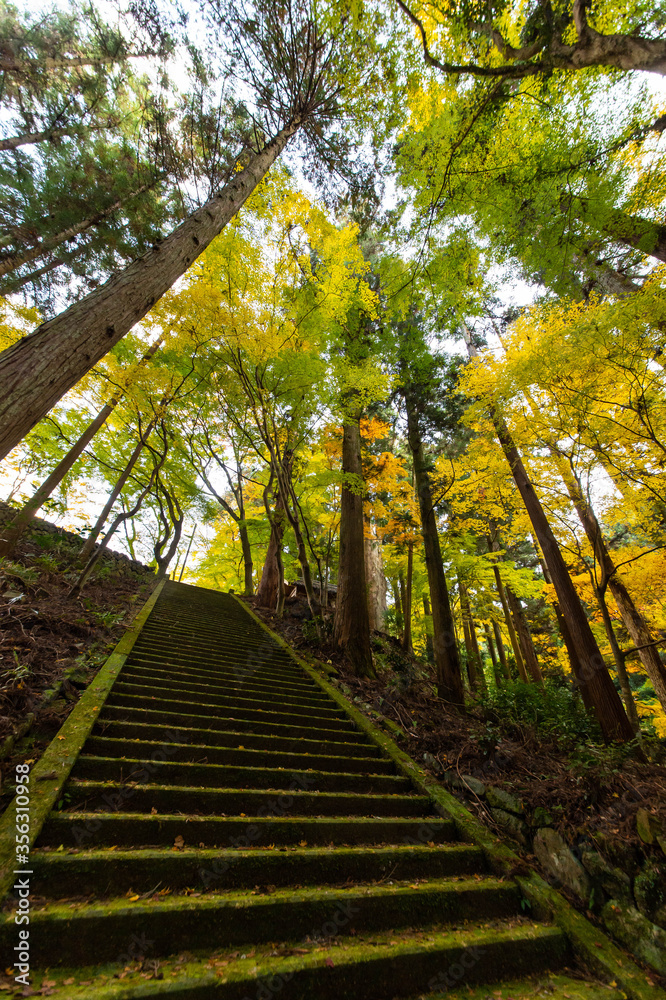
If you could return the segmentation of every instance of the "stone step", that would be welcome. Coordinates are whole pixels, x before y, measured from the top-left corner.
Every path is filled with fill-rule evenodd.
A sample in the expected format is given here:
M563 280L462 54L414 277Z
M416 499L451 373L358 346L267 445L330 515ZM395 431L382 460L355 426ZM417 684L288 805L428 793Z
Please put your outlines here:
M277 722L286 725L292 724L299 725L308 723L312 725L321 722L322 728L331 729L350 730L354 728L351 722L340 716L330 715L321 717L313 712L276 711L269 707L265 709L238 706L231 698L227 711L219 715L226 720L261 721ZM186 710L200 715L212 707L208 703L182 698L153 697L130 694L118 691L114 684L107 701L108 705L116 707L156 708L165 711Z
M376 775L321 771L304 769L284 769L273 767L236 767L228 765L174 762L169 760L91 756L84 752L77 760L71 773L72 777L90 780L143 783L147 781L191 787L222 788L245 788L285 790L299 788L311 791L368 794L382 794L405 793L412 790L411 781L402 775Z
M435 879L485 874L487 870L483 852L476 846L457 843L428 846L428 842L388 847L357 847L335 848L321 847L253 849L253 840L239 848L202 849L187 847L181 850L142 849L109 851L96 849L89 839L94 835L82 828L77 851L34 849L31 859L34 874L31 886L34 892L52 899L84 897L92 893L99 898L122 896L130 890L138 894L153 893L165 887L173 891L224 891L259 886L291 887L308 885L317 886L394 880Z
M375 758L381 757L381 750L374 744L353 743L323 739L312 739L299 736L281 736L270 733L265 735L237 731L231 728L227 731L179 726L177 731L179 743L194 743L218 747L238 747L241 742L246 749L254 749L308 753L317 753L338 756L368 757ZM120 722L99 720L92 735L125 740L173 741L175 730L171 727L158 725L148 722Z
M249 816L370 816L411 817L433 815L429 797L420 795L358 795L350 793L312 793L295 789L287 792L247 789L190 788L181 786L150 784L124 784L109 782L84 781L73 779L65 786L66 811L95 811L150 812L155 808L159 814L181 812L187 816L199 814L220 816L245 814Z
M556 968L568 960L570 953L565 936L557 928L527 923L489 926L471 924L464 928L426 931L419 933L380 933L356 938L351 944L343 934L322 943L320 939L299 942L299 946L254 948L245 956L221 948L214 952L177 955L160 963L161 979L142 972L140 962L120 980L114 977L110 966L79 970L78 983L85 974L84 984L68 986L68 1000L132 1000L136 998L167 998L181 1000L237 1000L279 996L283 1000L341 1000L387 1000L429 990L429 984L459 965L463 970L465 982L472 984ZM56 986L70 975L67 969L52 974ZM114 967L121 968L125 954Z
M195 698L212 707L236 705L254 707L258 705L264 706L268 700L274 710L283 709L307 715L311 712L318 717L343 717L341 711L331 707L330 700L313 699L276 690L269 696L255 690L238 686L229 688L225 685L202 685L177 676L173 678L164 675L158 678L150 679L135 677L123 672L114 686L114 690L143 695L158 694L169 698L180 697Z
M429 842L439 844L456 839L456 830L453 822L434 817L419 821L412 818L318 817L291 816L281 817L239 816L149 815L126 812L68 812L51 812L45 823L38 840L39 847L78 847L81 830L92 833L91 846L154 847L171 848L179 837L191 847L232 847L246 840L262 847L270 846L377 845L419 843L423 829L427 827Z
M260 691L268 698L275 692L277 682L282 693L291 695L302 696L329 703L328 697L313 684L308 682L298 683L291 681L284 681L281 677L278 682L273 676L258 679L257 675L249 672L208 669L198 667L178 666L177 672L172 675L183 680L200 682L207 685L212 685L220 689L241 688L245 690ZM132 657L127 660L121 675L128 674L138 677L157 679L164 677L164 668L158 664Z
M100 721L110 720L155 722L171 728L202 728L225 731L229 728L230 720L209 714L192 714L173 711L162 711L154 709L115 706L106 701L99 716ZM335 728L301 725L288 724L270 721L262 717L254 720L243 720L236 717L232 720L235 731L257 734L293 735L307 739L325 739L366 744L368 737L353 728L351 723L347 726L335 724Z
M171 761L191 763L202 762L210 764L281 768L313 769L337 772L379 774L395 774L395 766L392 761L383 758L301 753L291 753L266 750L245 749L243 745L233 747L208 746L203 744L141 740L126 740L109 738L102 736L91 736L86 742L84 749L87 754L108 757L119 757L138 756L151 758L153 754L166 755Z
M45 911L36 911L31 918L31 960L38 966L85 965L93 954L98 962L114 961L126 948L128 939L150 940L146 958L164 957L177 951L242 947L303 940L319 927L323 936L352 936L388 930L498 920L520 914L520 893L514 885L489 877L481 880L469 879L375 885L346 888L324 888L278 889L267 887L239 892L160 896L158 891L146 900L116 899L104 904L52 905ZM15 939L7 923L0 931L0 945L6 942L9 955Z
M119 678L114 685L114 693L155 698L155 700L177 700L182 704L199 704L210 708L231 709L237 708L255 710L269 704L272 711L287 713L291 716L326 719L344 719L344 713L335 707L303 704L294 701L277 693L267 701L264 697L245 694L235 694L211 693L192 688L186 684L165 680L159 683L134 683Z

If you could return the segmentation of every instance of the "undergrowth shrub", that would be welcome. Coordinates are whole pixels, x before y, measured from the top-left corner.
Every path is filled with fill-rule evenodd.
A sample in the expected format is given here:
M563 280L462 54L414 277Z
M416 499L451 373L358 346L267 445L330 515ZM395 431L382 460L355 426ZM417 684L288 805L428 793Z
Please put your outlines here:
M480 697L478 703L484 717L495 724L502 732L513 735L518 731L529 730L540 739L552 740L564 745L572 746L577 744L598 743L602 738L598 725L586 712L579 698L575 697L571 689L555 681L547 680L543 686L516 681L512 681Z

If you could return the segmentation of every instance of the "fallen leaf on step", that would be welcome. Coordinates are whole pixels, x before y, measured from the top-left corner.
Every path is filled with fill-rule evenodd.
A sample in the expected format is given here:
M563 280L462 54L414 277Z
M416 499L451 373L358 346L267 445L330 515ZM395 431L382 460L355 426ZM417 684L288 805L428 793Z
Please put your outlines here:
M185 846L185 841L181 835L177 835L174 841L174 847L177 849L181 849Z
M334 963L332 959L330 958L325 958L325 963L327 967L332 968L334 967Z
M156 815L157 813L157 809L154 807L152 807L151 811L151 815Z

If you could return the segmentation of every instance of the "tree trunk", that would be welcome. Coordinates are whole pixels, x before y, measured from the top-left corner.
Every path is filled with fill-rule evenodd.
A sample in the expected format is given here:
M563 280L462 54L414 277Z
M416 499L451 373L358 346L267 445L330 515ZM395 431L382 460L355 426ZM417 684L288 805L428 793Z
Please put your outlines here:
M283 129L209 202L195 212L163 241L96 290L3 352L0 357L0 458L4 457L51 408L88 371L140 320L187 269L235 215L275 161L299 125L291 124Z
M273 514L269 521L271 525L271 533L267 551L257 592L257 598L259 606L277 610L280 589L284 590L283 576L281 572L281 558L282 542L285 526L285 519L284 508L281 495L278 491Z
M628 673L626 669L625 659L620 649L603 593L595 586L595 596L602 615L605 631L610 644L626 711L635 735L641 735L640 722L636 706L631 689Z
M391 586L393 595L396 621L396 626L398 633L398 637L401 643L404 633L404 617L402 607L402 601L400 592L399 581L395 578L391 578Z
M593 549L597 563L601 570L602 578L600 587L602 595L607 586L613 596L625 627L636 647L651 643L655 640L645 619L637 607L623 582L617 574L614 562L605 540L601 527L593 509L584 496L580 481L572 470L564 464L564 457L551 445L551 450L558 459L558 465L571 499L589 542ZM660 704L666 710L666 670L654 645L639 650L638 654L652 684Z
M433 641L432 618L430 603L427 595L424 594L422 598L423 603L425 636L426 654L426 659L430 662L434 662L434 648Z
M546 560L563 614L567 620L578 656L580 671L575 677L585 705L594 715L606 740L628 741L633 739L633 730L593 634L582 605L569 574L559 546L505 421L495 405L491 403L490 414L499 441L528 514L538 542ZM470 337L466 332L467 351L472 359L477 354Z
M498 654L503 674L506 679L510 681L511 677L505 650L500 628L497 622L493 620L492 625Z
M251 596L253 592L253 567L252 552L246 524L244 521L239 522L239 531L244 568L244 592L245 596Z
M333 636L335 645L342 650L357 676L374 676L370 638L368 599L365 576L363 496L344 485L341 492L341 508L338 583ZM360 414L345 417L343 424L342 469L344 475L353 475L362 480Z
M510 608L522 654L524 664L528 674L535 683L543 684L543 678L534 647L532 638L522 605L519 599L507 585L506 590L507 600Z
M4 528L0 542L0 558L10 556L17 542L38 511L59 485L81 455L86 447L111 413L121 397L117 395L100 410L98 414L43 483L10 523Z
M458 575L458 583L461 605L461 614L463 625L464 638L467 657L467 663L470 686L473 691L485 690L486 686L478 643L470 605L468 591L459 573Z
M464 693L461 669L448 591L442 559L429 475L429 465L424 452L415 400L409 391L403 391L408 419L408 439L412 453L424 544L424 552L428 578L433 618L433 639L437 679L438 695L453 706L464 708Z
M501 674L496 651L494 645L490 628L487 622L484 622L483 627L487 645L492 664L495 683L498 689L501 685Z
M402 646L403 650L409 655L413 654L412 637L412 601L413 579L413 544L411 541L408 545L407 575L405 587L403 604L405 625Z
M144 430L125 467L109 496L105 505L79 554L79 559L83 562L90 558L97 539L115 503L126 483L148 439L155 423L154 418Z
M378 538L368 537L367 532L364 541L364 548L366 579L368 594L368 605L370 630L379 630L383 628L384 617L386 610L386 581L382 561L382 548Z
M556 616L560 633L564 642L567 652L571 669L575 677L581 668L578 659L577 654L566 619L564 617L557 601L553 600L552 606ZM544 577L547 583L552 585L552 578L542 554L537 546L537 553Z
M496 565L492 565L495 578L498 595L500 599L514 657L520 680L525 683L528 683L528 678L523 659L520 646L509 607L508 601L505 589L499 569ZM493 543L489 540L489 546L492 550Z

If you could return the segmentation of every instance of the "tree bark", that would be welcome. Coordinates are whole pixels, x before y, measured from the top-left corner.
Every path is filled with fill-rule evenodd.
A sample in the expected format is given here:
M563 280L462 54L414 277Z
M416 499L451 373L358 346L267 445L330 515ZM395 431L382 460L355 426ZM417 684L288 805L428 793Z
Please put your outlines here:
M408 552L407 575L405 583L404 599L403 604L405 625L402 644L403 650L409 655L413 654L412 637L412 601L413 579L413 544L411 541L408 545Z
M619 611L624 625L636 647L644 646L655 640L645 619L637 607L625 585L617 573L615 565L594 510L585 498L580 481L572 470L564 465L564 457L551 445L551 450L559 459L558 464L568 492L593 551L602 575L600 586L602 597L606 587L610 589ZM639 650L638 654L652 684L660 704L666 710L666 669L654 645Z
M501 687L501 672L490 628L487 622L484 622L483 627L487 645L492 664L495 683L497 688Z
M162 242L92 293L0 354L0 460L4 457L74 384L111 349L141 319L205 249L237 212L270 168L300 124L296 121L283 129L209 202L195 212Z
M507 599L515 626L525 667L533 682L543 685L543 678L534 647L532 638L522 605L519 599L507 585L506 590Z
M551 574L561 609L569 625L573 642L578 654L580 671L575 678L585 705L594 715L606 740L628 741L633 739L633 730L600 651L565 563L559 546L504 419L493 402L489 411L496 433ZM469 356L473 359L477 352L467 331L466 339Z
M0 151L12 150L24 145L33 144L66 136L78 135L80 129L75 126L71 128L50 128L40 131L24 133L5 138L0 138Z
M594 589L595 594L611 649L627 714L635 735L641 735L640 722L636 706L631 689L628 673L626 669L625 659L620 649L603 593L595 585Z
M344 482L341 493L341 507L338 582L333 637L335 645L344 653L356 676L374 676L370 638L370 630L365 570L363 500L362 493L349 489ZM343 474L356 476L356 482L362 482L360 414L346 416L343 423L342 466Z
M111 413L121 397L117 395L103 407L63 458L9 525L4 528L0 542L0 558L9 557L12 553L16 544L37 512L51 495L74 465L92 439Z
M499 569L496 565L492 565L495 578L498 595L500 599L514 657L520 680L525 683L528 683L528 678L524 663L520 646L509 607L506 591L501 576ZM489 538L489 545L492 551L492 544Z
M267 551L257 592L257 598L259 606L278 610L280 594L284 599L284 578L282 568L281 552L286 520L281 492L278 490L273 513L271 516L268 506L268 495L267 491L264 499L267 510L267 518L272 528Z
M424 621L426 652L426 659L430 662L434 662L434 649L433 640L432 617L431 609L429 599L427 595L423 593L422 601L423 601Z
M156 421L152 420L144 430L127 463L110 494L105 505L79 553L80 562L85 562L91 556L97 539L117 499L125 485L146 443Z
M406 389L403 393L407 410L409 443L412 453L424 544L424 551L433 617L433 638L437 680L438 695L454 707L464 708L464 693L461 668L451 608L442 559L429 475L429 466L423 449L416 402L411 393Z
M393 595L396 620L396 626L398 633L398 637L401 643L404 633L404 617L402 607L402 600L400 592L399 581L395 578L391 578L391 586Z
M366 581L368 596L368 605L370 630L379 630L383 629L384 616L386 609L386 581L382 561L382 546L377 538L369 537L366 532L364 543Z
M506 679L510 680L511 676L506 656L506 654L499 624L493 620L493 632L495 639L496 646L503 674Z
M244 596L250 596L253 594L253 566L252 551L245 521L239 523L239 532L244 568Z

